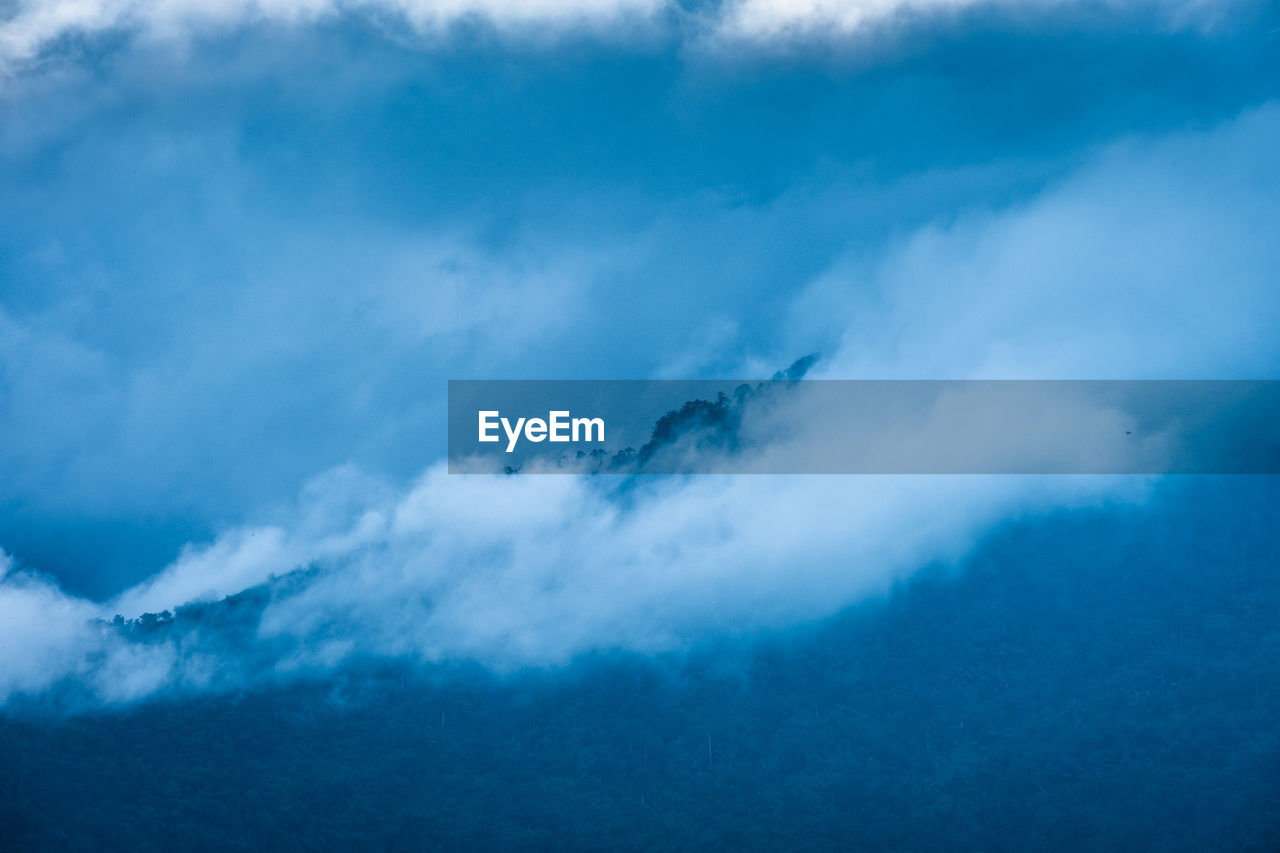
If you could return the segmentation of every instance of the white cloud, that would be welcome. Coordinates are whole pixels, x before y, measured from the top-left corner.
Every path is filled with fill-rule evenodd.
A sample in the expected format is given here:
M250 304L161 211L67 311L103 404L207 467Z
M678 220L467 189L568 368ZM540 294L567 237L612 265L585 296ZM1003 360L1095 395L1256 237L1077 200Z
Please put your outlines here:
M168 684L210 684L221 666L208 648L188 645L133 647L89 621L121 610L164 609L211 594L225 595L306 562L320 568L267 606L260 635L291 646L278 668L330 666L353 653L480 661L494 667L558 664L592 649L673 650L702 637L820 618L877 591L927 562L956 560L999 520L1050 507L1142 498L1141 485L1086 478L722 477L647 480L620 498L611 482L567 477L458 477L434 465L402 494L345 469L329 473L305 488L296 508L273 525L230 530L212 544L189 548L164 572L102 606L65 595L47 582L0 564L0 696L43 690L66 676L79 677L106 701L125 701ZM854 375L1212 376L1222 378L1271 375L1280 355L1273 331L1280 316L1280 293L1271 285L1278 250L1260 237L1276 219L1280 177L1272 156L1280 135L1280 111L1268 106L1212 131L1113 146L1070 179L1025 204L922 230L869 264L832 270L796 308L832 319L844 330L831 373ZM855 284L868 280L879 286L872 300Z
M148 38L181 39L198 32L224 30L256 21L299 26L350 13L369 13L394 16L419 34L438 33L463 20L483 20L506 35L580 29L633 28L639 22L653 22L664 12L690 16L670 0L19 0L0 26L0 67L30 60L60 38L130 30ZM731 1L709 13L696 29L719 40L756 42L847 35L894 17L944 14L980 4L1001 5L1013 10L1072 5L1080 0L746 0ZM1113 7L1156 7L1173 26L1216 20L1234 0L1110 0Z
M836 0L741 0L729 4L724 23L724 34L751 39L775 39L780 37L812 34L816 32L835 33L851 33L871 23L898 14L918 14L944 12L972 6L986 0L850 0L843 2ZM1030 0L1039 5L1038 0Z
M562 28L598 25L604 22L652 15L663 5L661 0L19 0L13 12L0 25L0 62L18 62L32 58L52 42L67 35L94 35L115 31L135 31L152 38L180 39L197 32L230 28L247 23L309 24L346 13L373 12L396 15L419 31L437 30L470 18L486 20L502 31L517 27L545 27Z
M953 14L973 7L990 6L1012 14L1037 13L1085 5L1074 0L738 0L728 3L717 30L720 37L755 42L774 42L795 39L842 37L857 33L882 22ZM1102 0L1101 9L1154 9L1169 26L1208 26L1217 22L1236 3L1232 0Z
M66 676L87 670L96 642L96 632L90 622L97 614L97 608L90 603L67 595L40 577L16 570L10 557L0 551L0 702L16 692L40 692Z
M834 267L797 300L796 313L826 318L840 330L838 352L820 367L825 375L850 377L960 378L1173 379L1263 378L1273 375L1280 353L1274 330L1280 319L1280 298L1272 273L1280 263L1280 246L1261 235L1262 223L1280 218L1280 173L1270 152L1280 143L1280 105L1269 104L1208 132L1175 134L1153 142L1135 140L1111 146L1067 181L1014 208L972 213L953 223L923 228L867 264L854 259Z
M389 536L341 558L306 589L271 604L263 618L263 633L299 639L300 659L336 636L363 651L433 660L474 659L499 668L563 663L582 653L603 648L655 652L681 648L710 633L733 634L820 618L862 597L884 591L893 580L934 560L952 561L970 547L979 532L1015 509L1092 501L1114 485L1095 479L856 477L704 477L643 483L625 509L590 480L567 477L458 477L438 467L428 471L395 511L397 522Z
M101 622L118 610L133 616L253 585L300 562L316 562L321 570L268 605L258 631L265 640L287 640L293 650L275 664L282 671L333 667L353 652L430 661L471 659L496 669L564 664L583 652L613 649L654 652L683 648L709 634L736 634L821 618L934 560L956 560L993 522L1021 510L1095 502L1115 485L1098 479L863 477L709 477L642 483L626 509L597 482L585 478L456 476L435 465L406 494L388 504L362 507L334 534L326 535L306 524L317 502L345 502L345 496L310 489L294 529L232 530L208 547L189 550L158 577L101 606L67 595L37 577L17 574L0 580L0 702L16 693L37 693L73 677L104 702L128 702L168 686L200 687L215 682L219 669L237 673L238 661L221 659L216 636L206 648L199 633L143 642L131 640ZM342 489L341 480L325 477L328 488Z

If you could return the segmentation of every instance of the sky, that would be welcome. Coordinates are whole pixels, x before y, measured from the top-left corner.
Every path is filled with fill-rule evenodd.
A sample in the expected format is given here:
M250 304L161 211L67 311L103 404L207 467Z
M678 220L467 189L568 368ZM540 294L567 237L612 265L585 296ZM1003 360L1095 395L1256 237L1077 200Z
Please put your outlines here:
M1274 378L1279 360L1276 222L1280 220L1280 8L1265 2L777 0L681 4L636 0L263 0L259 2L60 0L0 3L0 551L0 698L81 677L107 701L127 701L176 682L207 684L232 664L180 646L140 650L96 633L91 620L228 596L304 564L323 569L263 612L259 635L291 640L276 668L333 664L356 652L512 667L559 664L596 649L671 650L703 636L820 619L932 561L958 559L1001 520L1054 507L1144 500L1144 485L1101 480L923 482L859 478L659 478L625 494L576 478L483 479L444 474L445 381L452 378L766 378L806 353L820 354L813 376L850 378Z

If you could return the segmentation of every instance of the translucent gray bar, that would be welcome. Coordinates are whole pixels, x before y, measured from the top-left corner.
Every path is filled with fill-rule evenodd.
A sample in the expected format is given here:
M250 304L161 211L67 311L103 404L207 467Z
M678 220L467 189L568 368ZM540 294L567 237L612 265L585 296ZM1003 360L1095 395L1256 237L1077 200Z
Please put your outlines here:
M605 474L1280 474L1280 381L1028 380L518 381L450 381L448 466L450 473Z

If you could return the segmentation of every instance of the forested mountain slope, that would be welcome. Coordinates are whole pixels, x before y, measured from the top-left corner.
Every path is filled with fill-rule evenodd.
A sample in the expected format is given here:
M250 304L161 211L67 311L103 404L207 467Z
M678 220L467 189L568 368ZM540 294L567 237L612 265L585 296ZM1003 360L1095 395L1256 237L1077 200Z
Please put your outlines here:
M0 848L81 850L364 849L633 849L1276 850L1280 843L1280 487L1267 478L1174 478L1144 507L1078 511L1009 524L992 534L962 566L928 569L890 594L820 624L784 633L710 641L687 654L657 659L606 654L564 668L496 676L469 665L427 667L367 660L333 675L280 681L272 686L57 715L15 704L0 719ZM252 625L253 597L230 602L178 615L224 625ZM126 629L165 631L166 623Z

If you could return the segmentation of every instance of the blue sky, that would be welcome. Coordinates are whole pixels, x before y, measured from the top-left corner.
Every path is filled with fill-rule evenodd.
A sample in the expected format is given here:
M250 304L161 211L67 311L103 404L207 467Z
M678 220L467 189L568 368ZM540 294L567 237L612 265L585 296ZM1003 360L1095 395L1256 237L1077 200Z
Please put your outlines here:
M820 510L833 501L863 506L866 485L789 483L796 532L762 543L737 526L718 552L692 546L684 519L767 513L777 496L750 486L654 484L652 501L621 509L582 484L532 500L600 516L631 586L597 583L596 567L554 516L525 514L496 560L490 518L455 519L448 537L440 529L464 486L440 475L447 378L760 378L812 351L826 376L1274 377L1278 352L1275 226L1280 209L1280 9L1261 2L805 3L428 2L205 4L56 2L7 4L0 20L0 547L10 557L6 613L33 596L73 615L229 594L306 561L330 560L327 579L267 623L304 632L358 586L386 589L352 606L374 608L407 598L405 576L460 605L412 654L552 661L600 646L667 647L706 627L714 567L733 556L768 553L745 573L742 624L808 619L928 560L960 554L987 528L1018 508L1099 499L1099 489L975 488L984 498L921 536L912 506L942 513L961 498L904 494L859 521L882 538L856 544L822 533L840 522ZM477 595L476 578L502 570L580 585L596 594L546 599L530 588L527 623ZM783 607L760 615L794 558L813 567ZM682 601L681 618L660 625L635 616L625 598L637 587L649 609ZM637 557L646 538L667 543L695 580L670 586L673 561ZM524 562L523 543L547 538L563 534L562 563ZM415 570L388 577L371 568L375 551ZM459 569L442 576L423 555L440 546ZM65 651L83 640L71 628L48 646ZM377 638L352 637L381 651L404 654ZM877 568L832 574L851 559Z

